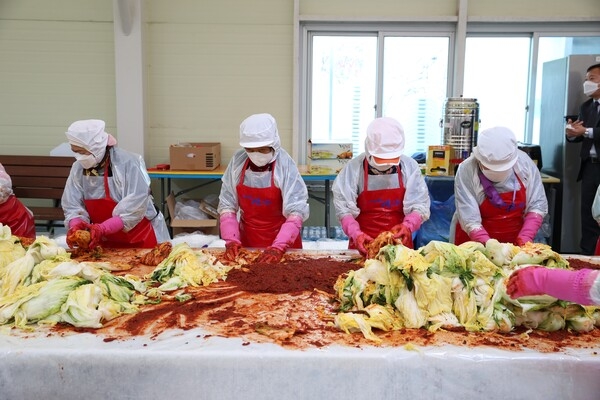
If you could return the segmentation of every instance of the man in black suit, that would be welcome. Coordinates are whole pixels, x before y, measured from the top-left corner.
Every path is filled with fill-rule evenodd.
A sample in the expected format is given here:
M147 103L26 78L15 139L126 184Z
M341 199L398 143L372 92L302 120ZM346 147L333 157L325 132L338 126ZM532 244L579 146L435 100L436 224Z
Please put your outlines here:
M581 182L581 217L582 235L580 245L582 254L589 255L594 254L596 243L600 233L600 227L593 217L591 211L596 191L600 183L600 106L599 102L600 96L600 64L596 64L587 68L586 79L583 85L584 93L591 98L581 105L577 121L569 120L566 129L566 135L569 142L582 142L580 154L581 162L577 180Z

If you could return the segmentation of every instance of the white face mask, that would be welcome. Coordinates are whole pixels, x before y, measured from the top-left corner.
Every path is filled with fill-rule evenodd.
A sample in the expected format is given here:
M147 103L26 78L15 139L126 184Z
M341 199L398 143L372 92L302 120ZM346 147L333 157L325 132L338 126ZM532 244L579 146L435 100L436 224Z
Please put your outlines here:
M95 158L93 154L76 154L75 156L76 160L80 162L80 163L84 169L88 169L93 167L97 165L98 163Z
M272 151L270 152L265 154L257 152L247 152L248 157L249 157L253 164L259 167L262 167L266 165L270 162L272 161L274 153Z
M379 171L383 171L382 172L387 170L393 166L398 165L398 163L384 163L380 164L375 161L373 157L374 156L370 156L369 163L370 165Z
M590 96L598 90L599 86L599 84L591 81L586 80L583 84L583 89L584 93L586 96Z
M482 170L482 172L486 178L487 178L492 182L497 183L502 182L508 178L512 173L512 169L510 169L506 171L495 171L491 170L487 169L489 170Z

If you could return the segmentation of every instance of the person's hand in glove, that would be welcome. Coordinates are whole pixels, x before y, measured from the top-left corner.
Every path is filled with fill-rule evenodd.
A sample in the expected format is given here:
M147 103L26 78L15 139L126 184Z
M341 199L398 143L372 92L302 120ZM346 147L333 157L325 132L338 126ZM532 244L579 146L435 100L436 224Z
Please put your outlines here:
M405 216L402 223L392 228L392 232L395 234L394 238L401 240L403 245L411 248L413 247L412 234L420 228L423 221L423 217L417 212L413 211Z
M90 249L93 249L101 245L102 239L108 235L116 233L122 230L124 226L123 222L121 218L117 216L112 217L103 222L98 224L91 224L89 228L91 236L90 246L89 244Z
M525 215L522 227L514 244L518 246L523 246L525 243L533 241L538 231L541 226L543 221L543 217L539 214L532 212L530 212Z
M226 250L224 256L225 260L232 262L236 261L240 251L242 249L240 236L239 225L236 214L233 212L225 212L220 215L220 229L221 237L226 243Z
M490 237L488 233L485 228L481 227L482 228L474 229L469 233L469 237L471 241L475 241L481 243L485 245L486 243L490 238Z
M80 218L74 218L69 221L69 229L67 233L66 240L67 244L70 249L74 248L79 244L73 239L76 237L75 232L82 230L88 230L89 224Z
M297 215L290 215L282 225L276 237L271 246L264 250L262 254L257 258L255 262L270 263L276 263L281 261L285 252L296 240L300 232L302 225L302 218Z
M266 249L259 255L255 261L257 263L276 263L282 260L285 251L281 250L271 246Z
M527 243L532 241L521 237L517 237L514 244L517 246L521 247L525 245Z
M227 241L226 244L226 249L224 255L225 260L232 262L236 261L240 251L242 247L240 243L235 241Z
M373 239L373 238L361 231L359 224L354 217L350 215L346 215L340 220L341 224L343 230L346 234L354 243L357 250L364 256L368 253L366 247Z
M362 232L359 233L354 240L357 250L364 256L366 256L368 252L367 248L366 248L371 241L373 241L373 238L366 234Z
M394 235L394 239L400 240L403 245L408 247L412 247L412 233L410 229L403 223L397 225L393 227L391 231Z
M508 280L506 292L512 298L517 298L525 296L538 295L546 294L559 299L574 302L583 305L590 305L594 304L590 296L590 292L593 284L600 274L599 270L583 269L578 271L531 266L514 271Z

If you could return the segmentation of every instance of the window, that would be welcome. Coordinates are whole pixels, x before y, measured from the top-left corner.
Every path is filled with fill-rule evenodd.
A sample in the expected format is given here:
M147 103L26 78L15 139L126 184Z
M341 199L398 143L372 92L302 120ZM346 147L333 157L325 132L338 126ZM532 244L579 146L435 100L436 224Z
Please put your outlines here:
M540 37L539 42L535 91L535 102L533 119L532 143L540 144L540 115L541 93L543 74L543 65L545 62L577 54L600 54L600 38L592 36L580 36L578 37Z
M359 143L363 142L365 129L375 115L376 66L377 36L325 36L319 35L313 37L312 47L310 121L310 136L314 142L345 142L352 141L354 154L362 150Z
M307 136L314 141L352 141L354 154L364 152L364 142L367 126L375 117L384 116L394 117L403 124L406 134L405 153L410 155L416 152L425 152L429 144L440 144L442 135L440 123L447 91L450 36L400 36L396 33L369 32L361 34L314 34L309 36L309 56L311 60L308 75L310 86L306 116Z
M479 104L479 131L494 126L505 126L511 129L519 141L524 141L527 115L529 66L531 37L467 37L466 44L463 96L469 98L476 98Z
M449 37L384 37L384 51L382 116L387 116L395 118L403 124L406 137L405 154L411 155L417 152L426 152L428 145L442 144L442 129L439 123L443 116L443 109L447 91L448 59Z
M443 144L441 122L444 117L444 106L447 98L461 96L478 98L480 130L496 125L505 125L512 129L521 142L539 143L539 108L543 62L573 54L600 54L600 30L595 23L468 23L464 37L455 39L456 24L443 22L427 23L355 23L349 24L314 22L303 22L301 40L301 68L298 151L299 163L306 162L306 143L309 138L315 141L353 141L355 155L364 151L364 138L367 126L374 117L387 116L396 118L403 124L406 134L405 154L426 151L428 145ZM460 43L464 43L464 60L459 53Z

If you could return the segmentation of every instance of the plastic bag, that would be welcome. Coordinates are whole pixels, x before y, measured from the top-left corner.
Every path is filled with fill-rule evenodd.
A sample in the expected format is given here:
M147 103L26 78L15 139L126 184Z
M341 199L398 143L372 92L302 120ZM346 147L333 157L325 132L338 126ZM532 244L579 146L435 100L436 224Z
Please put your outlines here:
M544 218L544 219L533 241L536 243L539 243L548 244L548 239L551 237L552 233L552 228L550 222L550 217L548 213Z
M431 200L430 208L431 214L429 219L423 223L417 233L414 243L414 248L419 248L426 245L433 240L449 242L450 227L453 215L455 211L455 196L451 195L447 200L443 201Z
M193 200L185 200L176 202L174 211L175 215L174 219L200 220L210 219L211 217L201 210L200 209L200 202Z

